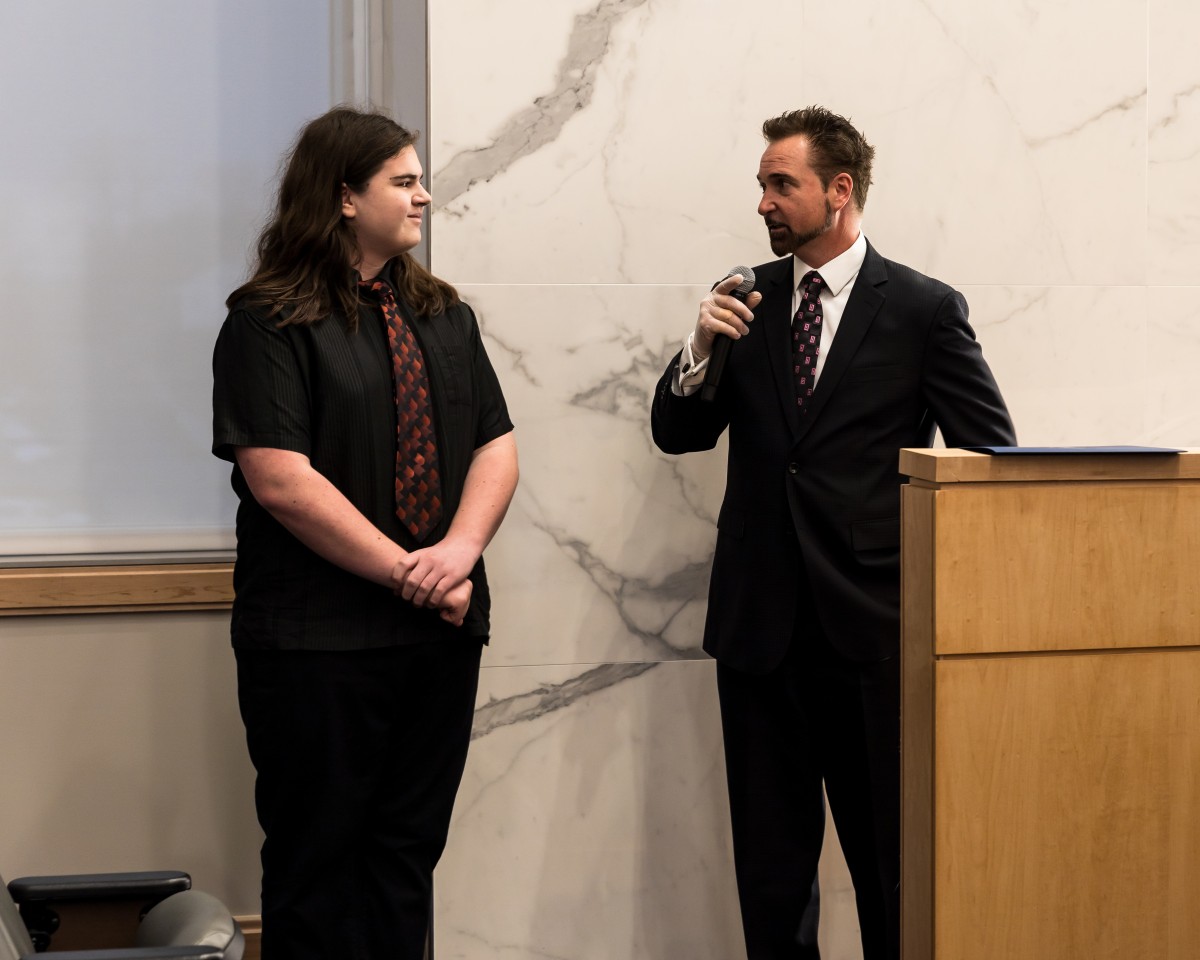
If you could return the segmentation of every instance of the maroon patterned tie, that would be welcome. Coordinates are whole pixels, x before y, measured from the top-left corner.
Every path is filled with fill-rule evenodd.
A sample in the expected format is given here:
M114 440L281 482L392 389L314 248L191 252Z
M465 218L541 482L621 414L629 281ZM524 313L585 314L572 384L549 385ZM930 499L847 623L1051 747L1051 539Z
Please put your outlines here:
M815 373L820 344L821 328L823 317L820 294L824 282L816 271L809 271L802 279L800 286L802 295L800 304L792 322L793 369L796 387L797 405L803 413L805 401L812 395L816 380Z
M396 514L419 542L424 540L441 519L442 509L438 457L428 379L421 350L410 327L405 323L390 285L380 280L359 284L378 297L387 326L392 358L394 388L397 416L396 475L395 481Z

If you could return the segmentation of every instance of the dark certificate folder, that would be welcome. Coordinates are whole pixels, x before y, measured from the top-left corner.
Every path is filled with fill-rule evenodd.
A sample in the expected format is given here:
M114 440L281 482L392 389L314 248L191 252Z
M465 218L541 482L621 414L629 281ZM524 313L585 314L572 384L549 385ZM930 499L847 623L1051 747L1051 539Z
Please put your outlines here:
M1174 455L1187 452L1183 449L1142 446L1123 446L1112 446L1029 447L983 446L972 446L961 448L968 451L994 455L1108 455L1112 454L1165 455Z

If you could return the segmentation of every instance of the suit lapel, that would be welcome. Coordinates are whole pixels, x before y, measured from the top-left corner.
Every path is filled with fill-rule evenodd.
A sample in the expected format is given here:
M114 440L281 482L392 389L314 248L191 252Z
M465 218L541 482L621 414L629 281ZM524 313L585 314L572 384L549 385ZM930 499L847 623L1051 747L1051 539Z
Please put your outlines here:
M756 313L756 323L762 324L760 337L776 386L783 414L792 434L795 435L801 424L796 402L791 353L791 315L793 267L793 257L788 257L771 265L775 267L759 286L764 298ZM760 269L760 276L768 271Z
M868 244L866 256L848 301L812 396L808 400L795 435L797 442L806 434L835 390L870 326L885 301L884 286L887 280L886 270L882 257Z

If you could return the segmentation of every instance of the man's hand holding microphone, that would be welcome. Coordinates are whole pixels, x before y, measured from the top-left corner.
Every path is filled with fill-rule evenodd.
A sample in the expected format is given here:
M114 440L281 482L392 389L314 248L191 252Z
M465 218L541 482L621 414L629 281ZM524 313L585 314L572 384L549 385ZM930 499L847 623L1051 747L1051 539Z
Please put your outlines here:
M708 357L709 361L701 391L702 400L713 400L733 340L749 334L749 325L753 318L753 310L761 300L761 292L752 291L756 276L751 268L738 266L711 290L702 302L691 343L692 357L697 362Z

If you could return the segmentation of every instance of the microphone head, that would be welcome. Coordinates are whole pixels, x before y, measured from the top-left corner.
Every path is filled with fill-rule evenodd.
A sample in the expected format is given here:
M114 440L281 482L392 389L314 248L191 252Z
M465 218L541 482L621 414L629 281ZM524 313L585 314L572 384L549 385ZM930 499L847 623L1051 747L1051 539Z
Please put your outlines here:
M741 275L743 279L742 283L731 292L735 295L740 294L743 298L753 290L755 282L755 275L752 268L745 266L735 266L728 271L726 278L735 275Z

